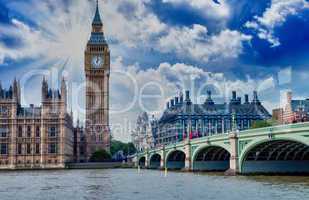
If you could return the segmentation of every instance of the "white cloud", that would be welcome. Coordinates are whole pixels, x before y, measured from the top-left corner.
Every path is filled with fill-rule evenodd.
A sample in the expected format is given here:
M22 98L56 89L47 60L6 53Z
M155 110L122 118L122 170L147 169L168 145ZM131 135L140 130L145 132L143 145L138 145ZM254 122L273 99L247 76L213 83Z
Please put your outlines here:
M241 54L243 50L243 42L247 42L251 40L251 36L246 35L238 32L239 31L232 31L228 29L223 30L217 35L208 35L207 27L200 25L195 24L192 28L185 27L181 28L171 28L167 35L161 37L159 41L159 45L160 49L164 52L175 52L179 55L189 57L202 61L207 62L211 59L233 58L237 58L239 54Z
M236 90L238 96L242 96L247 93L251 94L255 90L263 94L273 90L275 86L275 82L273 77L257 80L249 76L244 80L229 80L221 73L212 73L197 66L188 65L181 63L172 64L168 63L162 63L158 66L147 69L141 69L138 63L133 65L127 66L124 64L122 58L118 57L112 64L114 67L111 74L111 96L112 110L111 118L115 138L130 139L130 132L134 127L137 115L143 111L146 111L150 114L159 117L164 109L168 100L178 94L178 92L187 89L191 90L193 102L202 102L206 99L202 97L206 94L204 89L211 88L216 88L216 93L213 98L220 99L220 104L224 101L229 101L232 90ZM159 97L141 98L141 94L160 94L160 89L162 92ZM132 107L125 112L115 113L113 111L122 109L133 103ZM266 101L267 105L273 105L273 101ZM119 131L119 124L123 124L122 129ZM133 81L127 77L135 77ZM260 97L263 101L263 97L260 94ZM117 98L117 102L112 100Z
M309 3L305 0L272 0L270 7L266 9L262 16L255 16L253 21L249 21L244 25L248 28L251 28L257 30L259 38L267 40L272 46L273 47L279 46L281 44L280 43L279 39L275 36L274 31L275 28L284 24L288 16L293 15L295 15L301 11L309 8Z
M235 58L242 52L242 42L250 40L249 37L236 31L232 31L227 29L222 31L217 35L207 35L207 27L195 24L192 28L188 27L180 28L168 26L159 20L157 16L145 6L150 0L125 0L117 1L107 0L104 4L100 4L103 18L106 37L110 40L119 42L111 47L114 53L123 51L124 47L133 48L152 48L159 51L170 52L176 51L177 55L182 57L185 54L193 59L199 60L207 62L211 58ZM38 26L35 28L31 28L25 23L16 19L12 19L12 25L0 25L0 29L3 34L14 36L23 42L23 46L16 48L6 48L4 44L0 44L0 63L3 63L4 58L18 59L42 57L48 60L57 58L65 60L69 59L70 65L74 67L79 67L82 62L84 48L90 33L91 26L90 26L94 11L94 4L90 4L88 1L78 0L68 6L64 5L63 1L57 0L53 1L49 0L38 4L33 0L30 2L13 2L8 4L9 8L34 21ZM224 1L219 5L212 2L194 1L193 5L203 8L208 6L215 7L219 6L224 8Z
M194 8L202 11L203 15L213 18L222 19L227 19L230 15L230 8L228 4L227 4L225 0L219 0L220 4L215 3L213 0L163 0L164 3L182 4L186 4L189 5Z
M121 43L126 45L130 47L134 47L138 46L149 45L149 43L153 38L161 33L166 29L166 25L159 20L157 16L144 6L149 1L145 0L128 0L116 1L110 0L102 5L103 15L105 20L104 21L106 28L105 30L108 36L117 40ZM123 12L119 9L126 5L130 10L126 12Z
M14 1L8 5L9 8L34 21L38 26L31 27L21 20L13 19L11 25L0 25L0 34L5 34L16 37L23 45L9 48L0 43L0 63L7 57L15 60L27 58L36 58L36 68L51 68L49 62L60 63L67 62L66 69L71 76L78 74L79 78L83 79L83 67L84 49L91 30L91 22L94 12L94 5L84 0L76 0L69 6L64 5L63 0L48 0L38 4L36 0L30 2ZM185 55L194 59L206 62L212 59L231 58L237 57L243 51L243 42L249 42L252 37L227 29L216 35L209 35L206 27L199 25L181 28L169 27L158 19L156 15L147 9L145 3L149 0L125 0L119 1L107 0L101 7L103 17L106 37L118 41L117 46L111 46L112 53L116 55L118 50L124 47L133 47L152 46L166 52L174 52L181 56ZM130 123L134 125L137 114L144 107L154 111L163 109L167 100L181 89L189 89L196 94L200 88L196 88L195 81L200 83L213 85L221 91L223 98L227 99L233 89L241 94L255 89L262 83L264 89L271 85L271 80L255 80L249 77L245 81L239 80L227 80L222 73L211 73L196 66L179 63L173 65L169 63L162 63L154 68L142 69L138 63L127 66L120 57L112 61L111 88L111 111L127 108L133 102L132 107L121 114L111 114L111 123L115 125L122 124L121 130L115 132L115 137L119 139L128 139L130 134L127 129ZM157 93L162 89L164 95L160 98L149 99L141 101L143 106L134 97L139 93L144 87L144 94ZM127 3L132 12L124 12L119 8ZM159 84L160 89L152 84ZM29 91L24 94L33 94ZM158 111L152 113L159 115ZM197 7L198 1L194 1ZM39 84L34 86L40 88ZM31 69L31 63L28 68Z

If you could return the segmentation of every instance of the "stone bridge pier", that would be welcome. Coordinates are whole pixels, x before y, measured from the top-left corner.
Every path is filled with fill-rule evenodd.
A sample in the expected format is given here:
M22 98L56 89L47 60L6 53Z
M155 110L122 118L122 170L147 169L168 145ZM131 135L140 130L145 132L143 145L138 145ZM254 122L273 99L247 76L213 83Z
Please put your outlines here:
M224 173L227 175L235 175L239 173L240 173L239 168L239 164L238 147L238 137L236 133L231 133L229 136L229 140L231 148L230 151L229 169Z

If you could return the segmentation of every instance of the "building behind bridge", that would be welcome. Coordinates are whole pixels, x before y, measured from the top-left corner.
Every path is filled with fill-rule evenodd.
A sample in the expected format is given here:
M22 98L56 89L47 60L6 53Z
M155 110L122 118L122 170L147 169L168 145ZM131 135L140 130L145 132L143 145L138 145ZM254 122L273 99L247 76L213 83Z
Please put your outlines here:
M232 96L229 103L217 104L213 101L210 90L207 93L207 98L203 104L194 104L191 100L189 91L186 91L185 98L181 94L168 102L165 111L160 119L152 121L152 128L155 144L157 146L165 145L181 141L188 137L193 138L225 133L227 133L233 129L244 130L249 129L254 122L258 120L266 120L271 118L271 116L262 104L258 98L258 95L256 91L253 92L253 97L252 101L249 101L249 95L245 95L245 99L242 103L241 97L237 97L236 91L233 91Z
M138 116L136 123L136 126L131 135L132 137L132 142L137 150L139 151L143 151L150 148L154 147L154 141L151 126L151 121L148 115L145 111Z
M304 122L309 120L309 99L307 99L297 100L292 98L292 93L293 92L289 91L284 93L284 95L281 100L281 107L279 108L273 109L273 119L279 123L280 124L288 124L293 123Z

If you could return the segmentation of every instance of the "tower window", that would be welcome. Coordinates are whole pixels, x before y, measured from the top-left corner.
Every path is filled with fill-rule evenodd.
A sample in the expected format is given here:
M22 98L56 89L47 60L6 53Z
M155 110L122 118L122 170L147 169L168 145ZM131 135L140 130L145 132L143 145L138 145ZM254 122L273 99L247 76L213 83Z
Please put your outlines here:
M0 127L0 137L4 137L4 138L8 136L9 130L8 128L3 126L4 127Z
M40 154L40 144L38 142L35 147L35 152L36 154Z
M36 128L36 137L40 137L40 127L38 125Z
M31 126L27 126L27 136L28 138L31 137Z
M56 137L56 127L50 127L49 130L49 137Z
M0 155L7 155L8 153L8 145L6 144L0 144Z
M18 144L17 147L17 154L21 155L22 153L22 144Z
M57 152L57 144L55 143L51 143L50 145L49 143L49 147L48 150L49 154L56 154Z
M26 148L27 154L31 154L31 144L27 144Z
M22 126L19 126L18 129L18 137L23 137L23 130Z

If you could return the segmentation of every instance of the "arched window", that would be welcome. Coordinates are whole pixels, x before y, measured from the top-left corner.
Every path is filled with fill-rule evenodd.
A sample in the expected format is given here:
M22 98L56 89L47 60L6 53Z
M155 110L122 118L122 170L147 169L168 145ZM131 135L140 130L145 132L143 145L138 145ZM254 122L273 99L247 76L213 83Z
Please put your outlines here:
M18 129L18 137L23 137L23 130L22 126L19 126Z
M27 137L30 138L31 136L31 126L27 126Z
M40 137L40 127L38 125L36 128L36 137Z

